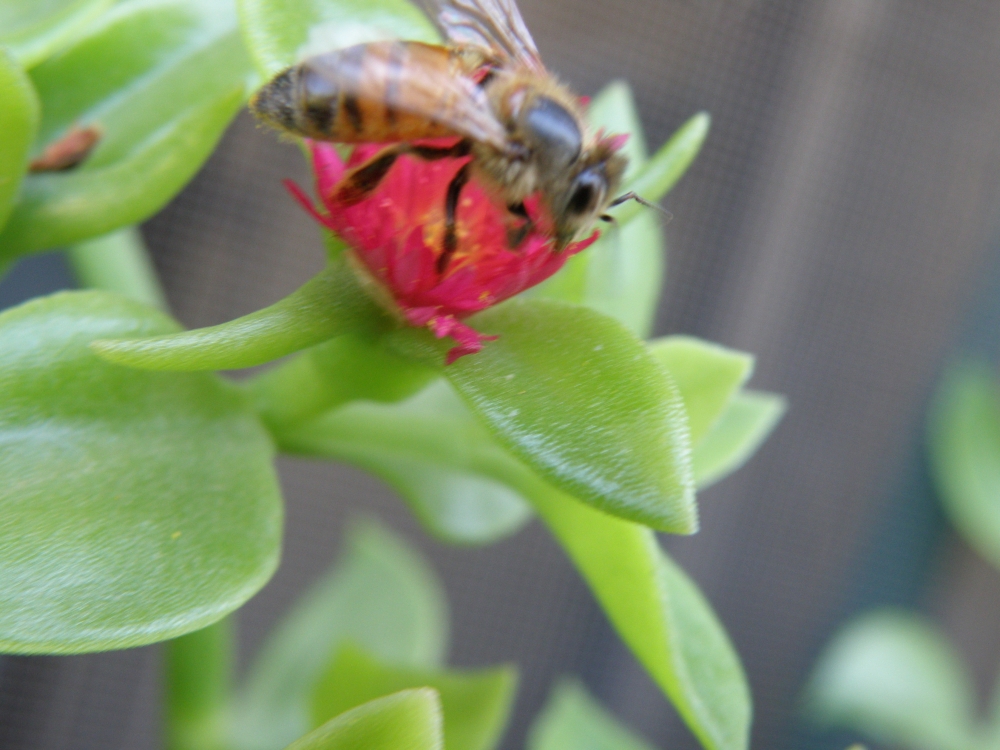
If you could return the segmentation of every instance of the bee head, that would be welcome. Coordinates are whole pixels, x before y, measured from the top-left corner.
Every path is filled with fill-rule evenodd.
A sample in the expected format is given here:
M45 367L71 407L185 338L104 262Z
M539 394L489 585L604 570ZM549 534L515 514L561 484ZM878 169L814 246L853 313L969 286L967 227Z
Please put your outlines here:
M550 196L550 204L555 223L556 247L561 249L574 240L580 232L588 228L606 210L620 187L623 175L627 165L627 158L618 152L620 139L599 139L593 146L583 152L576 167Z

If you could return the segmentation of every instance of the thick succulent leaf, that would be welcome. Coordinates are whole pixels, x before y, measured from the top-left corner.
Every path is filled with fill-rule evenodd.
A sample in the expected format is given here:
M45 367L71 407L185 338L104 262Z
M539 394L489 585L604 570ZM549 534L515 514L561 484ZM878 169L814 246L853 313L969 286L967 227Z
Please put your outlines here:
M603 129L610 134L628 134L629 138L620 152L630 160L625 175L625 182L629 181L642 171L648 160L648 148L632 91L627 81L617 80L604 87L593 99L588 107L587 118L592 129L596 131Z
M447 606L440 583L424 559L399 538L372 522L354 525L346 539L346 548L336 566L315 584L275 628L250 667L234 711L235 746L247 750L277 750L310 728L309 709L311 693L325 666L341 644L348 641L359 643L386 662L430 669L442 663L447 641Z
M975 745L972 740L973 693L970 679L953 651L941 633L918 617L905 612L880 611L859 618L838 634L822 655L811 678L807 693L807 707L812 717L824 725L850 728L865 733L877 742L919 750L967 750Z
M633 191L647 200L656 202L669 192L685 173L699 152L710 128L710 116L703 112L697 114L690 119L651 157L646 165L637 176L626 185L626 191ZM610 211L621 224L627 222L640 213L649 209L632 200Z
M5 394L0 411L0 503L4 520L0 537L0 651L23 653L69 653L124 648L162 640L204 627L241 605L267 581L277 564L281 535L281 501L271 462L272 442L239 391L211 375L143 373L111 365L94 356L87 344L101 336L151 335L175 329L175 324L160 313L123 298L101 292L75 292L38 299L0 315L0 389Z
M207 750L226 747L235 647L232 618L226 618L210 626L167 642L163 652L163 718L166 750Z
M0 46L6 47L25 68L30 68L50 55L113 4L115 0L5 0L0 6Z
M692 442L696 444L708 433L726 409L732 399L752 373L754 361L752 355L688 336L670 336L649 343L649 351L671 374L683 399L688 418Z
M428 18L415 5L403 0L239 0L241 25L247 45L260 72L268 78L308 56L319 54L335 49L383 39L397 38L435 43L439 41L438 33Z
M377 699L357 707L331 720L288 746L287 750L444 750L440 699L435 691L429 687L401 692Z
M536 509L573 561L621 637L671 701L706 750L744 750L748 747L751 716L751 696L737 653L706 599L691 580L661 548L650 529L595 511L565 495L542 486L530 493Z
M93 345L94 350L107 360L131 367L150 370L194 371L244 368L264 363L351 331L361 331L384 322L384 315L360 284L344 258L334 260L319 274L290 295L268 307L224 324L162 336L128 340L102 340Z
M229 3L194 0L139 0L115 6L60 52L34 68L30 74L41 98L43 117L33 153L39 154L74 127L95 127L101 136L92 153L81 165L68 171L31 174L25 182L20 199L0 239L4 257L75 243L145 219L165 204L201 166L243 101L250 65L236 28L235 12Z
M39 101L30 80L13 58L0 46L0 140L3 144L0 154L0 230L6 222L12 208L27 167L29 150L37 130L39 118Z
M550 300L514 300L474 316L470 322L482 332L500 336L477 354L460 359L442 371L467 404L505 447L554 485L601 510L672 533L692 533L697 527L687 420L680 397L665 370L646 351L641 342L616 321L587 309ZM423 332L410 329L393 334L395 346L427 362L442 362L442 345Z
M786 411L786 400L778 394L751 391L743 391L736 394L709 432L694 448L694 469L696 484L700 490L727 476L739 468L753 455L778 423Z
M438 691L442 703L444 746L448 750L490 750L496 745L505 726L513 701L517 679L515 670L510 666L472 670L446 670L395 666L380 661L356 646L348 645L340 650L328 667L313 693L312 718L314 725L320 725L330 718L363 703L404 689L427 686Z
M1000 392L994 372L984 364L969 362L952 368L941 384L932 409L929 430L930 453L936 482L946 511L951 521L972 546L995 566L1000 568Z
M325 448L329 441L382 443L386 449L408 459L433 463L445 457L454 465L506 485L534 504L580 571L624 640L710 750L744 750L750 715L749 692L735 651L705 600L686 576L662 553L651 530L601 513L552 488L488 437L485 430L445 384L439 382L407 402L391 406L353 404L279 437L283 448L322 455L332 453Z
M555 686L546 705L531 727L526 746L527 750L633 750L651 750L651 746L625 728L590 695L579 681L564 679Z
M502 469L495 477L483 471L484 464L502 467L516 464L468 414L445 383L439 382L404 403L394 406L362 402L354 403L277 435L283 450L308 455L340 459L363 467L385 480L405 498L421 522L434 535L449 543L480 544L492 542L518 531L531 516L530 507L517 491L496 477L505 477Z
M135 227L127 227L110 234L90 240L67 249L67 257L81 287L113 292L163 310L167 309L167 302L162 288L157 281L156 272L139 230Z

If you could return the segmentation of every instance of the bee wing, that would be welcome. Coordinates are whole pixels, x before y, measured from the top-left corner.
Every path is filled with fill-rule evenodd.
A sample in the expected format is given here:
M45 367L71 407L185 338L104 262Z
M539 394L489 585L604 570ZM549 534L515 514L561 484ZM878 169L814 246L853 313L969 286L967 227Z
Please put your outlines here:
M490 50L511 61L540 72L545 70L535 43L528 30L514 0L424 0L425 4L451 43L473 45Z
M278 75L255 95L250 105L257 116L276 127L306 137L345 143L385 143L458 136L490 144L503 151L509 145L506 129L494 113L486 95L471 77L463 73L450 48L396 40L377 42L336 50L312 57Z

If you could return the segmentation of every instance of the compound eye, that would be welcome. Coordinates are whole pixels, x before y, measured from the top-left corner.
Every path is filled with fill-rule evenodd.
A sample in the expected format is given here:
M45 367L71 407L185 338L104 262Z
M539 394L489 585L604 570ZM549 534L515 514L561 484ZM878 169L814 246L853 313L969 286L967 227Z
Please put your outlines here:
M588 170L581 173L575 180L573 189L566 207L567 212L574 215L582 215L594 211L606 188L606 181L603 175L594 170Z
M571 197L567 208L570 213L579 214L586 212L593 202L593 188L588 185L583 185L575 189Z

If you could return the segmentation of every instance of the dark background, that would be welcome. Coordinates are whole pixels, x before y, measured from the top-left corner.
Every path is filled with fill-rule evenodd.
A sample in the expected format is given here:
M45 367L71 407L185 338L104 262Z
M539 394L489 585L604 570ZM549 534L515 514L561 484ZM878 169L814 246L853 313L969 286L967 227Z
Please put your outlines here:
M983 692L992 682L1000 649L1000 577L947 532L927 487L920 444L925 404L945 359L966 345L993 347L1000 274L994 264L1000 192L1000 5L992 0L840 0L824 3L745 0L521 0L523 12L549 66L584 94L619 76L631 81L653 147L698 109L711 111L714 127L702 155L666 203L672 213L668 278L657 333L687 332L757 353L755 387L787 393L792 409L774 436L744 470L701 496L702 532L666 543L714 603L745 662L755 699L754 747L775 749L842 747L845 737L813 734L797 718L801 685L821 645L845 616L862 606L890 601L917 605L939 618L969 661ZM428 539L385 485L354 469L299 460L280 461L288 505L286 552L281 572L240 614L243 645L250 650L299 592L335 558L346 518L361 513L377 515L424 548L445 581L452 606L454 665L517 661L523 677L517 712L504 747L518 748L555 675L577 672L613 711L662 749L694 748L695 741L615 636L566 559L537 523L507 541L484 549L447 548ZM198 178L144 229L176 313L189 327L220 323L276 300L307 279L323 262L318 232L279 186L285 176L308 181L302 158L242 115ZM0 748L152 749L157 739L157 648L95 656L0 659ZM58 255L23 262L0 289L3 304L71 283Z

